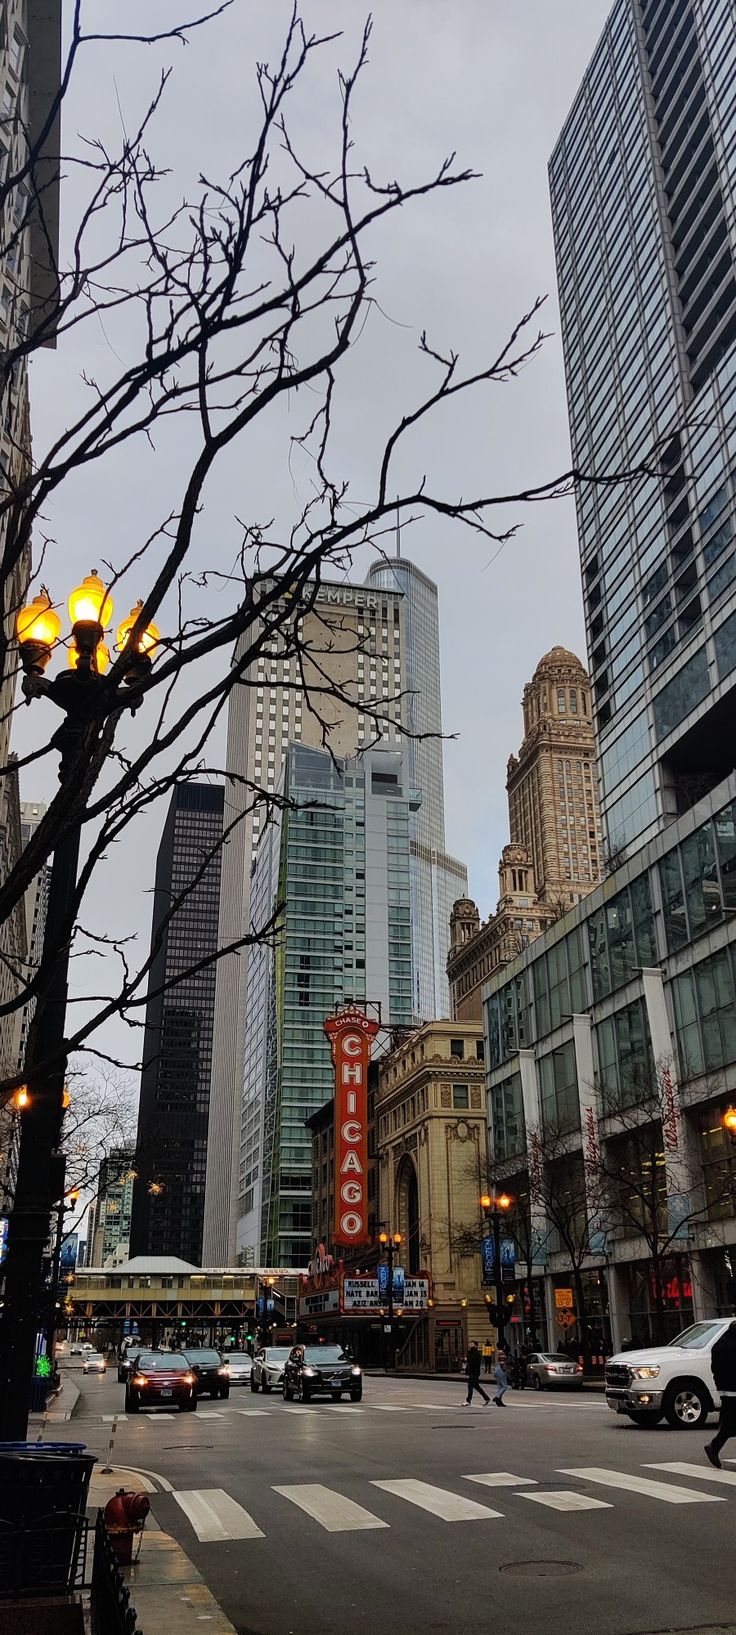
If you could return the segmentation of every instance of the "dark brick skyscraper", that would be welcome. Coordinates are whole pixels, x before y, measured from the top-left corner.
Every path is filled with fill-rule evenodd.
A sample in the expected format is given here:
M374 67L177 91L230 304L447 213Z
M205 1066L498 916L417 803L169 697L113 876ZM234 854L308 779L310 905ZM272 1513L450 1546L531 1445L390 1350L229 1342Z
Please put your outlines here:
M174 1255L197 1265L201 1262L202 1236L216 967L214 963L172 987L171 980L217 949L221 862L220 841L223 825L223 787L190 783L174 790L157 857L151 944L153 956L146 1013L131 1234L131 1255ZM185 899L169 920L172 904L187 890Z

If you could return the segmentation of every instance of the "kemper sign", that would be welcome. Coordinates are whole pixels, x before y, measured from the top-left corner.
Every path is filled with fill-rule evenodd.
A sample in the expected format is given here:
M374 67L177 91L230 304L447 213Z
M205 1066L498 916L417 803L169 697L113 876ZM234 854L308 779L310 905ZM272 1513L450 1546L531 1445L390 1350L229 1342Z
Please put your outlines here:
M335 1072L335 1242L344 1246L369 1242L367 1180L368 1150L367 1132L368 1114L367 1082L372 1042L378 1030L378 1023L355 1007L349 1007L324 1021L324 1027L330 1043Z

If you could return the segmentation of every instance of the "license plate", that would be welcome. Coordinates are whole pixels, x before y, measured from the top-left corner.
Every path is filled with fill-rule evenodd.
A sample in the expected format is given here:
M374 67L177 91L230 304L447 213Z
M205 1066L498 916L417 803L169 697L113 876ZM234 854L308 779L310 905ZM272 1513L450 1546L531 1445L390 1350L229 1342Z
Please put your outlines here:
M345 1382L338 1377L332 1377L331 1384L336 1387L339 1386L343 1386Z
M162 1398L171 1398L173 1395L173 1388L162 1388L160 1393Z

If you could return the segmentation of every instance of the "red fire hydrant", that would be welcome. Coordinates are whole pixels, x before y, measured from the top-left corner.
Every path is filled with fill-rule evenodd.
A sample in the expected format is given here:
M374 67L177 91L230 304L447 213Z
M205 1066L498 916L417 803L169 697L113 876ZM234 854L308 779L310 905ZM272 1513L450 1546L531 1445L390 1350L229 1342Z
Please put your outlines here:
M121 1565L130 1565L132 1560L133 1537L137 1534L142 1534L150 1508L150 1501L146 1493L138 1492L129 1492L121 1488L108 1502L104 1511L104 1522L114 1551Z

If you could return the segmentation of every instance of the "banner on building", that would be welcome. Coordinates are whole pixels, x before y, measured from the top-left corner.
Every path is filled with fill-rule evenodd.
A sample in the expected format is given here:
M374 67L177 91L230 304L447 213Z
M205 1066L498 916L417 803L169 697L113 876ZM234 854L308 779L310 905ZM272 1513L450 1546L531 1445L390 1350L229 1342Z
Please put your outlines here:
M343 1246L358 1245L369 1241L367 1172L368 1168L368 1073L372 1043L378 1031L378 1023L355 1006L350 1006L325 1020L324 1029L329 1040L335 1072L334 1124L335 1130L335 1242Z

